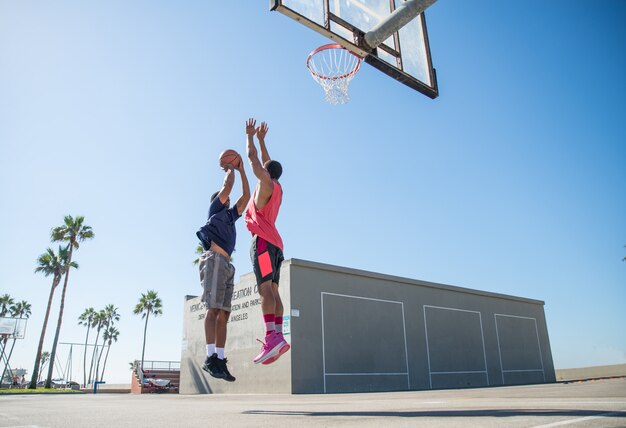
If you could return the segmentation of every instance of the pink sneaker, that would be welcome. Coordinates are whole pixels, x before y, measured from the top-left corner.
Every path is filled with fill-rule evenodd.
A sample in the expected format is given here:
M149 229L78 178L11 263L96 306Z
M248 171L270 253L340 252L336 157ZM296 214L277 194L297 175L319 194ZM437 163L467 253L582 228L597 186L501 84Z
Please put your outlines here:
M268 359L274 357L278 354L279 350L282 345L281 337L275 333L271 333L265 337L265 343L258 339L257 340L263 344L262 349L260 354L255 357L253 361L255 364L262 363Z
M263 361L262 364L267 365L272 363L278 359L285 353L290 349L290 346L284 338L285 337L281 334L283 333L276 333L277 337L278 335L281 341L280 344L281 345L279 349L278 354Z

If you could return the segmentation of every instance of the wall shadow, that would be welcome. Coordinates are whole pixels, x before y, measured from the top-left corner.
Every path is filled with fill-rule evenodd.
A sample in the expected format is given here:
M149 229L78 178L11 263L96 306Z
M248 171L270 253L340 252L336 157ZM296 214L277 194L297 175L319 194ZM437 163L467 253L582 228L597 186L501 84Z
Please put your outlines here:
M573 410L553 409L485 409L483 410L449 410L435 411L431 410L425 411L354 411L321 412L301 411L280 411L252 410L241 412L245 414L272 415L281 416L295 416L326 417L339 416L346 417L402 417L406 418L429 417L506 417L529 416L541 416L545 417L554 416L579 417L597 416L626 418L626 411Z

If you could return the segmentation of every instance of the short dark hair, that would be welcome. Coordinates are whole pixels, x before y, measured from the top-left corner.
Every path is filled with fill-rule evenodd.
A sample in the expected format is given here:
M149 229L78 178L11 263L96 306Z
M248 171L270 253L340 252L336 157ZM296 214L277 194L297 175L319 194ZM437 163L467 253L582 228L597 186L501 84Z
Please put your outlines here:
M269 173L271 178L274 179L278 180L282 174L282 168L281 164L277 161L273 160L269 160L265 166L265 168Z
M217 196L218 196L219 192L218 190L217 192L216 192L211 196L210 200L211 204Z

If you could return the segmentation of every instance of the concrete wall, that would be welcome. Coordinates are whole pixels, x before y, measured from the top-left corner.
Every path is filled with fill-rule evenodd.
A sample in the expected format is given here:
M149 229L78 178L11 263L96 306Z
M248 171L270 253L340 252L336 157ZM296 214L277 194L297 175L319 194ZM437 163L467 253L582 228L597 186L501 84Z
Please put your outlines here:
M198 308L198 297L186 301L183 353L181 364L181 393L232 392L326 393L433 389L554 382L555 376L542 301L533 300L391 276L294 259L289 259L282 265L281 287L286 317L286 337L293 348L276 363L268 366L255 366L251 361L260 348L253 338L263 336L262 316L252 274L244 275L235 289L235 301L242 304L233 308L227 344L227 354L232 372L238 379L232 384L212 379L200 369L205 353L203 334L203 311Z
M626 364L618 364L616 365L596 366L579 368L559 369L556 370L556 378L558 382L565 381L563 382L581 380L620 377L626 377Z

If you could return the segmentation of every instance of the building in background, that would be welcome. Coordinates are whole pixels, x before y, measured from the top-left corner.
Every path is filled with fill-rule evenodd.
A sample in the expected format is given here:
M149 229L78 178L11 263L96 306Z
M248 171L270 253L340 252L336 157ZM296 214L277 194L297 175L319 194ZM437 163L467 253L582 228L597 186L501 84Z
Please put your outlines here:
M185 300L180 389L181 394L213 393L331 393L418 390L547 383L556 381L550 345L542 301L439 284L290 258L282 264L280 289L285 309L284 333L292 349L271 365L256 365L251 361L261 348L256 339L264 336L260 304L253 273L243 275L235 287L226 353L231 371L238 381L229 383L211 377L200 368L205 358L204 319L206 310L199 297L187 296Z

